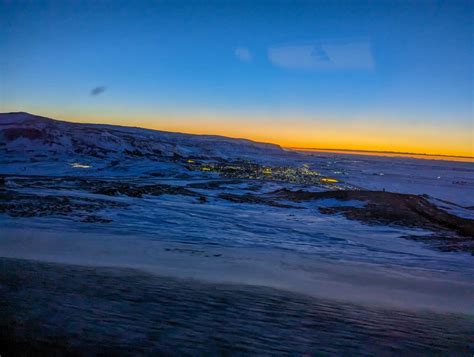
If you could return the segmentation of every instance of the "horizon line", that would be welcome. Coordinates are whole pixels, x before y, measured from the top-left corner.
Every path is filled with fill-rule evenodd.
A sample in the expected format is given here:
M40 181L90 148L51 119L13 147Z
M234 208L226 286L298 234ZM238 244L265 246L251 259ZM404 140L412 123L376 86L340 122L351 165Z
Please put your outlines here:
M470 159L474 160L474 156L457 155L439 154L422 153L410 152L393 151L385 150L375 150L353 149L327 148L318 148L298 147L290 146L285 148L293 150L298 150L305 151L303 150L312 151L332 151L337 152L335 151L350 152L370 153L391 154L411 155L428 156L437 156L444 157L461 158Z

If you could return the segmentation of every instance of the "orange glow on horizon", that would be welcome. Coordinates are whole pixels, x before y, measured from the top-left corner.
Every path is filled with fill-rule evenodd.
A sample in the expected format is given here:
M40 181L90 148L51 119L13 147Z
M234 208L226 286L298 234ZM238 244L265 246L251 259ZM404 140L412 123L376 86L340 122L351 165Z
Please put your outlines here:
M47 110L28 110L34 114L41 115L55 119L84 123L94 123L141 127L157 130L195 134L219 135L237 138L243 138L263 142L274 143L286 148L303 148L335 149L388 152L413 153L435 155L474 157L474 143L473 132L460 127L456 129L453 125L433 126L408 123L403 124L371 119L346 121L307 119L286 119L266 117L242 117L226 115L198 115L152 114L146 113L135 115L131 113L123 114L98 113L94 115L87 112L78 112Z

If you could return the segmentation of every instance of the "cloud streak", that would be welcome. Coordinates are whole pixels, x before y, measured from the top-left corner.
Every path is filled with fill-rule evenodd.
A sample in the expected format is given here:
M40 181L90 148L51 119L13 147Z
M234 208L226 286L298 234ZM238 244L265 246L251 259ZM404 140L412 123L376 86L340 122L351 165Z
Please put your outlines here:
M239 47L234 50L234 53L237 58L238 59L243 62L251 62L252 60L252 55L249 49L245 47Z
M90 92L90 93L92 96L96 96L101 94L106 91L106 87L104 86L100 86L93 88Z
M370 70L374 68L374 62L370 43L367 41L339 41L329 41L300 44L293 44L276 46L268 48L268 57L271 63L278 67L288 69L315 70L334 70L347 69Z

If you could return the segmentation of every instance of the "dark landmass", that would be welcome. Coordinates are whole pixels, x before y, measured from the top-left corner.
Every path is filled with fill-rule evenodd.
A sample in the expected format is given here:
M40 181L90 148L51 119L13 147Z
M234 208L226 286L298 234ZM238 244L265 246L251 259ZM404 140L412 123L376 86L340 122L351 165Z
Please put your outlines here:
M427 200L427 196L419 195L395 193L382 191L368 191L358 190L313 192L309 192L301 190L297 191L291 191L286 189L282 189L269 194L276 198L298 202L323 199L334 199L342 201L357 200L367 202L363 208L348 206L324 208L319 209L324 213L343 213L348 219L355 219L369 223L394 224L409 227L422 228L430 230L441 230L452 231L463 236L474 238L474 221L453 215L439 208Z
M464 315L380 309L316 299L268 288L233 285L221 285L159 277L128 269L87 267L0 258L0 352L2 356L35 355L119 355L238 354L278 355L285 354L337 354L343 351L348 354L369 355L432 354L471 355L474 347L474 320Z
M405 194L380 191L346 190L333 191L313 192L303 190L293 191L286 189L281 189L276 191L259 195L249 193L244 195L220 196L222 198L235 202L265 204L275 206L281 205L280 201L297 203L313 201L320 212L326 214L343 214L346 218L370 224L396 226L425 229L434 233L430 236L420 235L406 236L406 238L430 242L438 249L444 251L460 251L469 252L474 255L474 220L464 218L451 214L429 202L426 195ZM364 207L356 207L351 205L328 207L318 207L317 202L324 199L333 199L344 202L354 200L365 202Z

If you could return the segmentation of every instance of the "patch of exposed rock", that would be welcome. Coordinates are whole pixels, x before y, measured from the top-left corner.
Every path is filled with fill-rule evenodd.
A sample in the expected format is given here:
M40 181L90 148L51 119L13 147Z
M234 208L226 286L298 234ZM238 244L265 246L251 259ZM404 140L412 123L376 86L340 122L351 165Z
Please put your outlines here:
M123 183L101 182L96 188L92 189L92 193L107 195L109 196L124 195L132 197L141 197L144 195L148 195L159 196L164 194L194 196L198 196L198 194L184 187L162 184L158 184L139 186L128 183Z
M363 207L348 206L325 207L318 207L319 211L326 214L342 213L347 218L370 224L395 225L429 230L436 233L429 239L438 240L444 240L451 250L460 250L474 253L474 220L456 216L441 209L429 201L425 195L402 194L383 191L369 191L355 190L339 191L309 192L301 190L297 191L292 191L285 189L281 189L268 194L275 199L297 202L326 199L335 199L341 201L359 200L366 203Z
M404 194L380 191L345 190L335 191L313 192L301 190L294 191L287 189L281 189L266 194L258 195L249 193L242 195L222 194L218 197L237 203L247 203L262 204L285 208L302 208L286 204L290 202L299 203L313 201L320 212L326 214L343 214L347 219L356 220L368 224L375 224L424 229L434 233L430 235L406 236L411 239L429 241L440 250L447 251L462 251L474 253L474 220L456 216L438 207L429 201L425 195ZM333 199L343 202L347 201L348 205L326 206L318 206L318 200ZM363 207L351 205L349 201L364 201Z
M79 198L75 197L48 195L38 195L22 193L10 190L0 190L0 213L5 213L13 217L53 216L75 216L81 221L90 223L95 222L107 223L112 220L91 214L107 208L114 208L128 206L126 204L107 200L87 198L83 197Z
M274 200L267 198L262 195L256 195L248 193L242 195L226 193L221 193L218 197L225 200L236 203L242 203L261 204L266 205L283 208L300 208L302 207L293 206L286 204L280 203Z
M432 229L443 229L455 232L463 236L469 236L474 237L474 221L451 214L439 208L435 205L427 200L426 196L409 194L396 193L381 191L363 191L359 190L341 191L310 192L302 191L292 191L284 189L271 193L272 197L298 202L311 200L328 199L336 199L340 201L344 201L357 200L366 202L364 207L343 206L318 208L321 212L326 213L342 212L347 218L360 220L371 223L395 224L405 226Z

